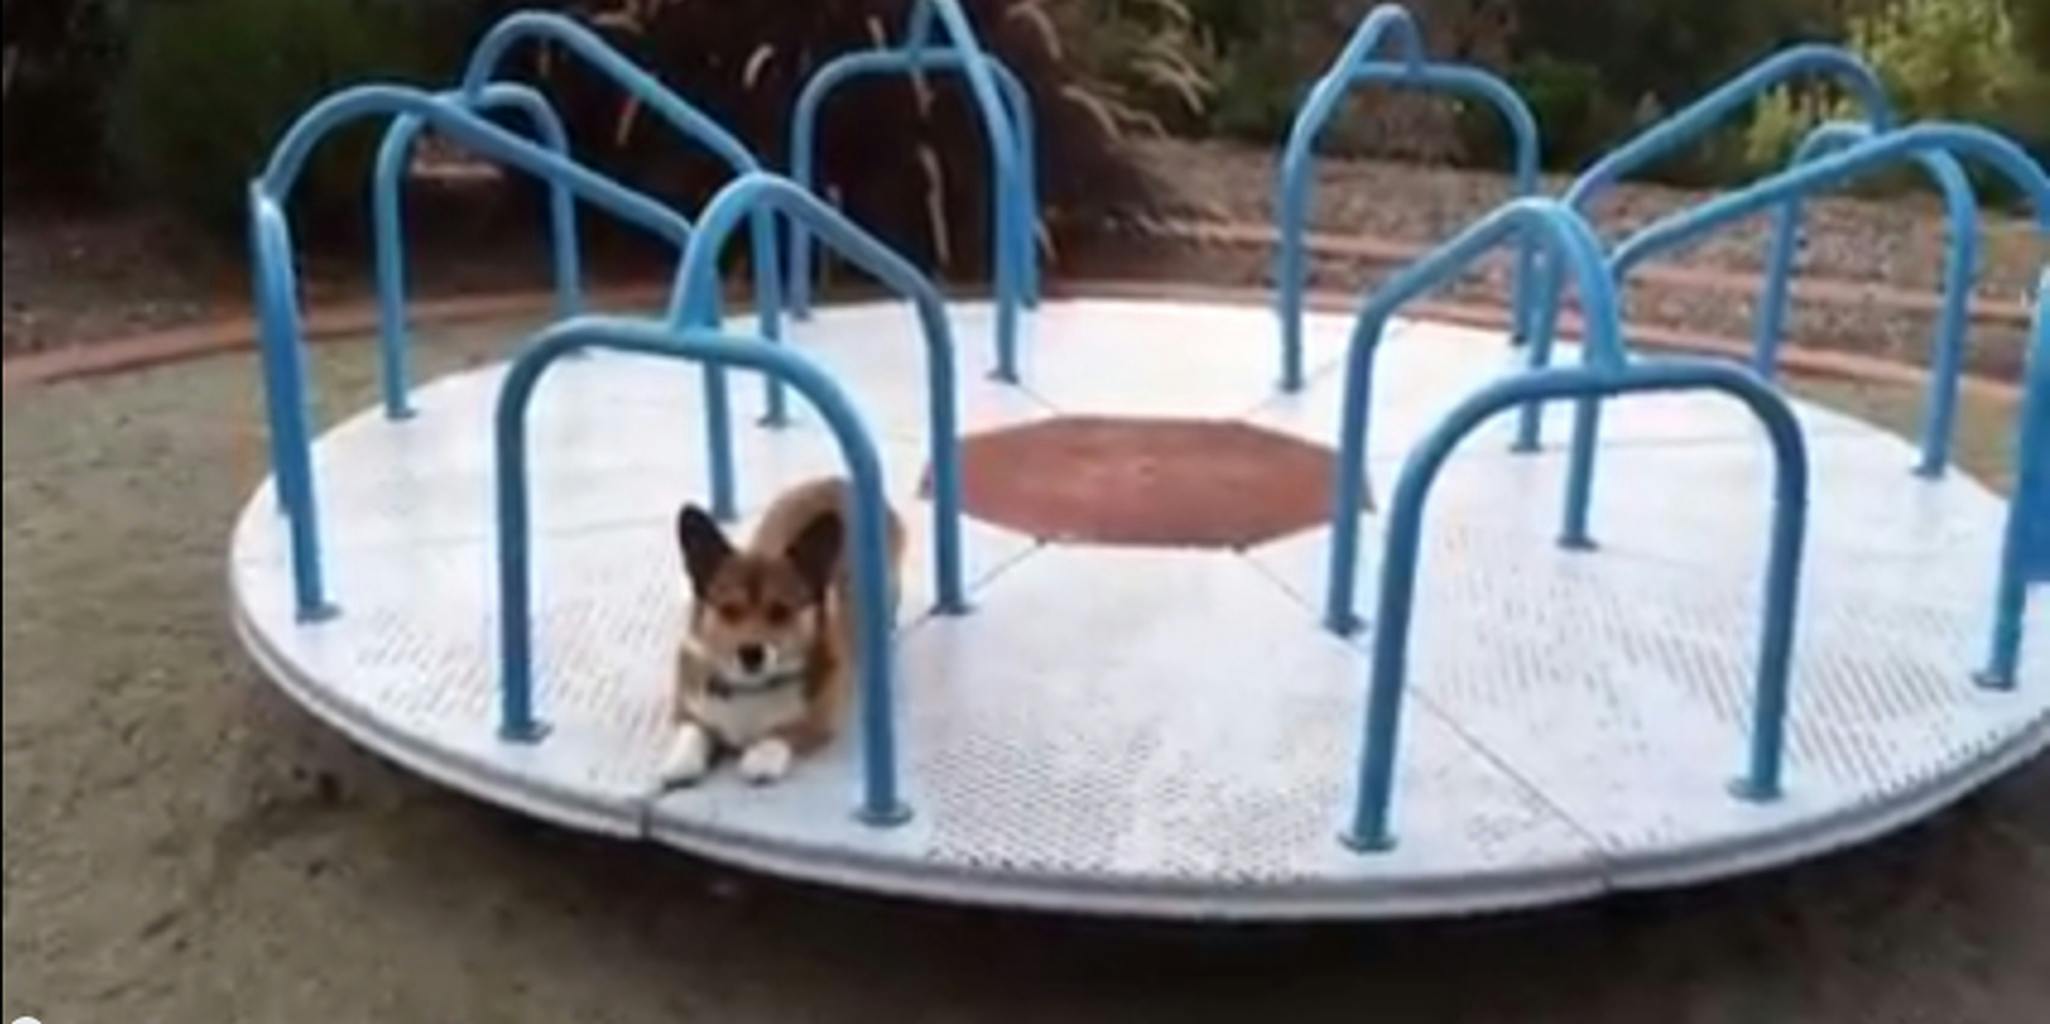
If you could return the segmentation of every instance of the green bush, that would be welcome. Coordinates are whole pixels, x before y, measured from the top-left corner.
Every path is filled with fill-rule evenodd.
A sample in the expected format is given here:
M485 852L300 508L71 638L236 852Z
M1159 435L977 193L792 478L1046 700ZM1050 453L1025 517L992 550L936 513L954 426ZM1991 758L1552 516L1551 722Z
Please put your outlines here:
M421 6L397 0L165 0L137 10L127 64L116 98L112 145L137 193L166 201L207 227L235 233L243 223L245 187L292 121L325 93L360 81L409 77L426 60ZM360 211L378 127L352 128L317 155L295 192L295 205L317 226Z
M1853 14L1847 27L1851 46L1878 72L1903 119L1946 119L1981 123L2006 129L2041 146L2050 114L2050 78L2025 55L2007 0L1890 0L1883 6ZM1849 101L1822 88L1778 89L1761 100L1747 133L1746 157L1755 170L1777 169L1812 128L1826 120L1855 116ZM1913 179L1901 174L1885 179L1888 185Z
M1301 97L1343 40L1342 36L1327 47L1315 45L1340 29L1324 17L1333 5L1325 0L1275 0L1268 4L1248 4L1233 0L1192 0L1191 9L1212 52L1214 92L1204 130L1221 136L1266 145L1276 145L1286 135Z
M1051 5L1041 2L1013 4L1012 11L1046 11L1043 22L1081 78L1080 86L1104 106L1104 116L1156 133L1196 128L1204 122L1216 85L1217 61L1208 40L1202 37L1192 9L1182 0L1075 0Z
M1907 116L1992 121L2005 119L2011 103L2018 98L2027 72L2006 0L1898 0L1876 13L1851 19L1852 46L1875 66Z
M2016 11L2017 42L2021 49L2026 67L2020 101L2013 106L2012 127L2041 162L2050 167L2050 0L2033 0L2021 4Z
M1234 0L1188 0L1200 37L1213 52L1216 87L1207 129L1216 134L1275 147L1286 136L1309 86L1325 71L1374 4L1371 0L1272 0L1257 5ZM1325 152L1429 160L1457 159L1492 164L1501 151L1499 124L1444 97L1393 90L1364 90L1354 94L1320 136L1319 149ZM1411 0L1407 4L1426 35L1426 48L1433 59L1466 61L1499 68L1506 60L1514 7L1497 0Z
M1540 121L1545 165L1558 171L1578 168L1625 139L1658 111L1677 107L1778 45L1831 32L1843 0L1721 0L1713 5L1687 0L1412 0L1408 4L1426 34L1430 57L1493 68L1521 91ZM1271 145L1285 134L1301 96L1377 0L1186 0L1220 62L1210 130ZM1378 96L1335 120L1325 138L1327 150L1455 160L1495 168L1508 159L1499 117L1483 106ZM1742 167L1741 138L1718 136L1652 170L1659 177L1686 182L1713 181Z
M1853 113L1830 98L1809 90L1798 91L1781 86L1763 96L1756 105L1745 138L1745 162L1753 172L1766 172L1783 167L1806 136L1824 121Z
M1600 67L1592 63L1564 60L1539 52L1516 65L1507 78L1525 99L1540 127L1546 160L1554 167L1568 168L1582 165L1630 134L1634 127L1631 107L1619 100L1604 79ZM1502 129L1491 126L1497 136Z
M1835 35L1844 0L1515 0L1517 33L1513 48L1519 65L1537 55L1598 67L1610 98L1627 109L1635 109L1648 96L1668 111L1690 101L1741 68L1800 38Z
M1234 49L1228 57L1222 60L1216 74L1216 94L1204 129L1220 136L1273 146L1287 133L1304 85L1318 72L1301 67L1285 40L1268 36Z

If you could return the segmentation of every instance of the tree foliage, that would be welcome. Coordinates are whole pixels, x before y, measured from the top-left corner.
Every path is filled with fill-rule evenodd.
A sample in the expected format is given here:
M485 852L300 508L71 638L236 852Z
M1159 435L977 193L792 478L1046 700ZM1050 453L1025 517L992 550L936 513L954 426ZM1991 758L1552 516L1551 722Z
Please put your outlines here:
M1849 45L1878 71L1902 118L1961 120L2005 128L2041 145L2050 124L2050 110L2044 107L2044 66L2030 57L2007 0L1889 0L1885 4L1852 14L1848 23ZM1747 155L1756 167L1771 167L1783 161L1807 132L1824 120L1852 115L1847 102L1821 87L1776 90L1761 103L1747 138Z

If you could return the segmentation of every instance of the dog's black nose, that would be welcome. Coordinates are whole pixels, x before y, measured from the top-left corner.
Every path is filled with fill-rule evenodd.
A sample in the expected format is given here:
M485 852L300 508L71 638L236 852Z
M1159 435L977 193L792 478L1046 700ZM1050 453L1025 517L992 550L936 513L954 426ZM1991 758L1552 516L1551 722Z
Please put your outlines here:
M765 648L758 644L746 644L739 647L735 654L742 669L749 672L756 672L761 668L766 656Z

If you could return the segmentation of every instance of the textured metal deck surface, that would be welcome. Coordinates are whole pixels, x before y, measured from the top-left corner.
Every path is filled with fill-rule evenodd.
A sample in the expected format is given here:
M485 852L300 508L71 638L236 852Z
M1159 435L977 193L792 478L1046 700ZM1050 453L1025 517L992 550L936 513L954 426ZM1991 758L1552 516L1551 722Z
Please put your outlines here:
M419 418L395 425L368 411L325 434L315 452L337 620L303 627L292 618L281 524L268 486L252 496L234 533L230 570L239 630L268 672L307 706L369 747L468 793L570 826L654 840L776 873L938 899L1121 913L1233 917L1372 917L1508 908L1713 878L1812 856L1918 819L2050 745L2050 600L2036 599L2018 692L1989 694L1969 682L1985 639L2003 502L1968 478L1914 479L1909 446L1841 414L1803 406L1817 474L1796 663L1786 799L1754 806L1727 795L1742 756L1752 677L1771 465L1756 433L1734 405L1685 395L1614 403L1599 471L1594 554L1554 548L1563 458L1507 454L1507 420L1470 442L1440 481L1430 512L1391 853L1361 856L1337 841L1350 801L1366 668L1362 651L1317 628L1324 528L1244 552L1051 547L971 520L966 531L974 614L927 619L921 346L909 310L884 304L823 310L798 338L839 374L879 435L893 491L915 533L899 647L902 774L916 817L893 830L855 822L855 744L844 737L775 788L753 789L724 774L696 790L657 792L670 661L685 598L669 527L676 504L704 487L695 368L615 354L558 364L532 408L539 709L555 730L534 747L497 739L489 413L500 370L481 369L422 387ZM1275 340L1269 313L1239 307L1072 300L1032 317L1024 391L986 381L988 307L957 306L965 431L1063 413L1238 418L1329 444L1339 402L1332 368L1350 323L1311 318L1312 387L1298 398L1274 398ZM1461 394L1506 365L1500 337L1437 325L1405 324L1387 344L1378 374L1373 479L1385 486L1412 440ZM813 416L786 431L739 431L743 505L757 510L781 483L837 465ZM1379 526L1370 517L1363 573L1375 573ZM744 379L735 394L753 412L760 390Z

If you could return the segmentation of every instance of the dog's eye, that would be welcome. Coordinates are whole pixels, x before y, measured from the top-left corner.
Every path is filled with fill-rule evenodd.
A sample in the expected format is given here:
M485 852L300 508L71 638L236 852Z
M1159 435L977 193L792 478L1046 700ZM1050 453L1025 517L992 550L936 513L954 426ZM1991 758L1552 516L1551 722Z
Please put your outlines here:
M766 609L766 618L770 624L780 626L788 623L792 615L792 610L788 605L781 603L771 603Z
M718 605L718 614L723 621L729 624L737 624L745 617L745 609L739 604L733 603Z

